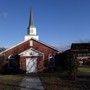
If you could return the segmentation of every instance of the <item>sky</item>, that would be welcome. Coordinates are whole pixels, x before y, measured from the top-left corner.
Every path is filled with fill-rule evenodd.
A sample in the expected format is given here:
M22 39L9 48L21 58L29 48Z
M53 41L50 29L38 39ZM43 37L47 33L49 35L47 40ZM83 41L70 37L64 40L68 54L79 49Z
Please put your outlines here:
M90 42L90 0L0 0L0 47L10 47L24 40L24 36L25 36L27 32L27 28L29 23L29 18L30 10L31 6L33 10L34 19L38 34L40 38L40 40L53 46L62 47L64 46L65 47L69 45L71 45L71 43L80 42Z

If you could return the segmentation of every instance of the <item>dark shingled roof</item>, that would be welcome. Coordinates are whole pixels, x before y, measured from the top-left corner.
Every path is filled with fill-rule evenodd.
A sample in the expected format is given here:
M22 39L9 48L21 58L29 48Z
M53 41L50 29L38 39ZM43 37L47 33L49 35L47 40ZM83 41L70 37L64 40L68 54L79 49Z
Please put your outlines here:
M72 43L71 48L72 49L89 49L90 51L90 43Z

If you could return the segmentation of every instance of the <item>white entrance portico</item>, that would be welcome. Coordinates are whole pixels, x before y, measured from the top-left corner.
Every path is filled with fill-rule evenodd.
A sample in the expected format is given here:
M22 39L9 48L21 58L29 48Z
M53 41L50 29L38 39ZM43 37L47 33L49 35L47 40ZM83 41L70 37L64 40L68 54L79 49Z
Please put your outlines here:
M37 60L39 56L43 56L44 55L40 52L32 48L30 48L30 49L25 51L19 54L26 57L26 73L36 73L37 71Z

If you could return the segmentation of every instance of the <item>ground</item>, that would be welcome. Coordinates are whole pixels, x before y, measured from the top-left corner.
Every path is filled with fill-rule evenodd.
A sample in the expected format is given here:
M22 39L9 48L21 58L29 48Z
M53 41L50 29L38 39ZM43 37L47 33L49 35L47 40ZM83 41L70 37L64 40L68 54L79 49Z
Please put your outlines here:
M76 80L68 80L66 76L65 77L65 73L61 74L62 73L47 73L41 74L39 75L43 84L44 88L47 90L90 90L90 67L88 66L89 67L86 66L84 67L79 67L78 70L78 74Z
M83 76L90 76L90 66L82 66L78 68L79 72L78 71L78 75Z
M23 75L0 75L0 90L20 90L21 86L20 88L20 84L24 77Z
M54 73L46 73L38 74L43 85L45 89L46 90L90 90L90 66L87 67L87 66L83 67L79 67L78 70L78 74L76 80L68 80L66 76L65 78L65 73L62 74L58 72ZM0 75L0 90L19 90L23 87L21 87L21 83L25 77L25 75ZM29 75L29 78L33 77Z

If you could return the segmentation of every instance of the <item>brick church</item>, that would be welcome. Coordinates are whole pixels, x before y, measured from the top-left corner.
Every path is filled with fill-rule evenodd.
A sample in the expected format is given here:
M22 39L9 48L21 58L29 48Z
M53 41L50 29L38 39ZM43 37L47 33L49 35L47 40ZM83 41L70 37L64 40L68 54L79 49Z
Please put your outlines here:
M44 62L49 60L47 59L51 56L56 54L57 52L58 54L58 50L55 48L39 40L39 35L37 35L37 31L34 23L34 19L31 11L30 14L29 25L27 31L27 35L25 35L24 40L20 43L19 43L16 45L11 47L0 53L0 70L4 69L3 68L3 67L10 68L10 69L14 67L17 69L19 69L25 72L26 73L30 73L43 72L41 71L45 70Z

